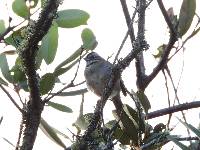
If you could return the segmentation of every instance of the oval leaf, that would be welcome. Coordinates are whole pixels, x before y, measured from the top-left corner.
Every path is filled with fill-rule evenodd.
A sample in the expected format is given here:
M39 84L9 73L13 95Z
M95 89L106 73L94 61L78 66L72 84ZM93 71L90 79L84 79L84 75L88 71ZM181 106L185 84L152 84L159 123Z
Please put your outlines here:
M53 74L52 73L48 73L43 76L42 77L40 83L40 92L42 95L46 94L51 90L52 90L55 84L55 78Z
M61 68L55 69L54 73L52 74L55 74L53 75L57 77L63 74L72 68L79 60L78 59L72 63L68 66L64 68Z
M42 56L47 64L48 64L52 63L55 57L57 51L58 41L58 27L56 23L54 22L53 24L46 35L44 37L42 40L42 43L39 51L41 51Z
M145 92L139 91L135 94L137 94L137 98L138 97L141 104L146 114L147 112L148 114L148 111L151 107L150 103L147 97L144 93Z
M72 109L64 105L56 103L50 101L46 103L49 105L47 106L50 106L58 110L63 112L72 113L73 112Z
M180 142L174 137L170 135L168 135L167 138L172 141L183 150L190 150L190 148L189 148L185 145Z
M5 39L5 41L6 43L15 47L17 47L19 44L23 39L23 37L21 35L21 31L22 31L24 27L23 27L18 30L13 32L10 36Z
M64 148L66 148L65 144L62 142L62 141L57 135L53 128L42 118L41 118L40 122L40 126L39 126L42 131L43 131L45 135L53 141L60 146Z
M3 75L5 79L12 83L12 76L11 76L8 64L7 59L5 54L0 54L0 68Z
M83 89L77 90L75 91L63 92L55 96L72 96L81 95L87 92L88 92L87 88L85 88ZM54 93L50 93L50 95L56 94Z
M96 40L96 38L93 32L89 28L85 28L82 32L81 36L83 44L83 48L89 50L91 50L95 49L98 43Z
M178 28L179 36L182 37L188 30L191 25L193 18L195 14L196 8L196 0L183 0L179 15L179 21Z
M27 17L29 14L29 10L27 6L26 7L26 3L25 0L14 0L14 2L12 4L12 8L15 13L19 16L24 18L28 18Z
M2 84L8 86L8 83L0 77L0 84Z
M117 114L116 110L113 110L112 113L116 120L120 120L119 124L121 128L124 132L126 134L127 134L131 141L132 139L133 143L136 143L134 144L138 143L138 135L139 129L137 124L131 120L124 110L122 110L120 116Z
M8 50L3 52L0 54L11 55L15 55L16 54L16 50Z
M181 119L178 119L181 123L189 129L195 134L196 134L199 139L200 139L200 129L198 129L193 126L192 125L182 121Z
M0 36L3 32L4 34L5 29L6 31L4 20L0 20Z
M26 81L26 78L25 74L22 70L19 65L15 64L15 67L14 65L10 71L11 73L12 71L13 77L13 82L15 83L19 83L25 81Z
M78 26L87 24L87 21L89 17L89 14L86 12L82 10L76 9L70 9L66 10L58 11L58 19L57 17L56 21L59 27L66 28L71 28L76 27Z
M80 56L81 52L82 54L82 50L80 47L79 49L74 52L74 53L61 63L57 66L55 70L59 69L68 64L69 63L70 63Z
M113 135L112 135L114 139L120 140L119 141L120 143L124 145L128 145L130 144L130 140L131 140L129 136L121 129L116 120L112 120L105 124L106 127L112 130L114 129Z

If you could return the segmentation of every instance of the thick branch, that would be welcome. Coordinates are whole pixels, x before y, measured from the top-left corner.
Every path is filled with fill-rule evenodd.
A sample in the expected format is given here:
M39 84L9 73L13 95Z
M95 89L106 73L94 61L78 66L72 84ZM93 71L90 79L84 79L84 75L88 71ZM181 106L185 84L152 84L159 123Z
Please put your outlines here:
M28 84L30 92L30 99L27 105L27 108L25 113L23 113L24 131L23 136L22 146L19 148L22 150L31 150L33 147L37 133L38 127L40 123L41 114L43 109L43 104L40 96L39 83L37 78L37 74L35 64L35 58L38 48L38 44L42 39L48 31L56 14L58 6L59 6L59 1L53 0L47 0L44 8L41 12L39 18L36 22L29 22L29 24L26 29L27 34L25 38L20 45L18 49L18 51L20 58L21 58L24 69L27 76Z
M138 28L137 39L139 42L141 46L145 48L147 45L145 39L145 18L146 4L146 0L139 0L138 3L139 7L138 5ZM140 52L136 58L136 63L135 61L136 68L137 84L138 90L144 90L143 87L144 77L146 76L145 73L145 68L144 63L143 52Z
M151 119L165 115L172 114L172 113L181 111L191 109L200 107L200 101L196 101L194 102L186 103L171 107L167 108L166 108L152 112L151 112L146 115L146 119Z

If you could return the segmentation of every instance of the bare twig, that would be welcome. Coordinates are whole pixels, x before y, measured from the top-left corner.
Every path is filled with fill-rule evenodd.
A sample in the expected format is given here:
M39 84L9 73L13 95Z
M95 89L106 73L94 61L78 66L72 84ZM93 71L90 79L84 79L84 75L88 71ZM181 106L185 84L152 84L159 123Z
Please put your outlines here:
M180 104L180 100L177 93L178 91L178 85L176 89L172 76L168 67L168 65L166 65L166 68L165 68L171 81L174 91L175 95L175 99L177 100L178 104ZM187 123L187 120L183 111L181 111L181 113L185 122ZM180 79L179 77L179 81L180 83L180 80L182 76L184 66L184 62L183 60L183 64ZM188 133L188 136L190 136L190 132L188 128L186 128ZM179 82L178 84L179 86Z
M81 51L79 59L78 64L74 77L71 82L73 83L77 76L80 64L81 58L82 58L82 54L84 50L83 46L81 46Z
M118 50L114 60L113 64L115 64L118 57L127 39L129 34L130 34L130 31L132 27L134 19L136 15L137 11L137 9L135 9L135 10L132 17L131 22L128 27L128 31L127 31L125 36L124 39L123 39L121 44L119 50Z
M84 81L81 82L77 84L73 84L75 83L71 82L67 85L57 92L53 94L49 97L46 97L43 101L43 103L47 103L49 100L63 92L65 90L69 88L78 86L86 82Z
M131 21L131 19L128 9L126 2L126 0L120 0L124 14L126 21L127 26L130 31L129 30L129 34L131 39L132 45L134 40L135 41L134 29L133 28L131 24L132 24Z
M0 87L5 93L9 98L11 101L20 112L23 113L23 111L20 107L15 101L8 91L4 88L2 84L0 84Z

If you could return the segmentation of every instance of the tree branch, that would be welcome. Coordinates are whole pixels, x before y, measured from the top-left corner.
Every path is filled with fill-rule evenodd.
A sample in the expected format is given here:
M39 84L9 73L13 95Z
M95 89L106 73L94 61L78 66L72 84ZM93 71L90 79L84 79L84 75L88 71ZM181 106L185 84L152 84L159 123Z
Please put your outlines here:
M165 115L170 114L181 111L191 109L200 107L200 101L196 101L194 102L186 103L174 106L167 108L162 109L148 113L146 116L147 121L148 120L151 119Z
M120 0L121 4L124 14L126 21L127 26L129 30L130 40L131 38L131 42L132 44L135 40L134 30L132 26L132 23L130 15L128 9L126 2L126 0Z
M147 49L147 45L145 39L145 18L146 4L146 0L139 0L138 3L138 26L137 39L139 42L142 48ZM145 74L145 68L144 63L143 52L141 51L136 58L135 64L136 66L136 70L137 82L136 80L138 90L140 90L144 91L143 84L144 86L144 79L146 75Z
M153 70L153 72L145 78L143 86L144 90L149 84L157 75L160 71L164 68L168 61L168 57L170 53L172 48L173 48L173 46L177 40L177 35L174 29L173 25L170 20L170 19L167 14L167 12L162 2L162 0L157 0L159 6L167 24L170 30L170 36L169 41L163 52L163 54L158 64Z
M23 111L15 101L8 91L4 88L2 84L0 84L0 88L4 91L11 101L20 112L23 113Z
M26 29L27 34L26 35L24 39L20 44L20 45L17 50L19 54L20 59L22 60L22 64L24 68L25 73L27 76L28 84L30 92L30 98L28 103L27 104L26 112L24 113L23 114L23 118L24 129L22 145L21 144L20 150L31 150L33 147L37 133L38 127L40 123L41 115L44 105L42 102L40 95L39 84L37 77L37 74L35 64L35 57L37 53L38 48L38 44L42 39L48 31L56 14L60 1L58 0L47 0L43 10L41 12L39 18L36 22L30 21L29 24Z

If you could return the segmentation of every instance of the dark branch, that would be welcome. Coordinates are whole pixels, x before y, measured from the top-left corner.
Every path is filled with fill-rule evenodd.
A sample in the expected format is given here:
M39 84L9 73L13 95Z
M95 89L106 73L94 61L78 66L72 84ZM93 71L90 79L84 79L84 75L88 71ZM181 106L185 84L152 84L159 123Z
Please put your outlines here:
M132 44L135 40L134 30L132 26L132 23L130 15L128 9L126 2L126 0L120 0L124 14L126 21L128 29L129 29L129 33Z
M37 77L37 74L35 64L35 57L37 53L38 48L38 44L42 39L48 31L51 26L52 22L55 17L59 4L59 0L47 0L43 10L41 12L39 18L36 22L32 21L29 22L29 24L25 30L26 30L27 34L25 38L20 44L20 45L17 50L22 61L22 64L24 68L25 73L27 76L28 84L30 92L30 98L26 109L24 114L23 112L23 117L24 129L22 145L21 144L20 150L31 150L33 147L37 133L38 127L40 123L41 115L44 105L42 102L40 95L39 84Z
M4 88L2 84L0 84L0 88L4 91L11 101L20 112L23 113L23 111L15 101L8 91Z
M139 0L138 3L138 26L137 39L139 42L142 48L146 50L148 47L145 40L145 18L146 4L146 0ZM144 63L143 52L140 52L136 58L135 64L136 66L137 85L138 90L140 90L144 91L143 84L144 86L144 79L146 75L145 74L145 68Z
M15 26L11 27L9 26L0 36L0 43L2 41L7 34L15 28Z
M167 12L162 2L162 0L157 0L159 6L167 24L170 30L170 38L168 43L163 52L163 54L158 64L153 70L153 71L150 75L146 77L144 83L143 88L145 89L149 84L157 75L162 69L164 69L168 61L168 57L170 53L172 48L173 48L173 46L177 40L177 36L172 23L171 22L167 14Z
M167 108L166 108L152 112L151 112L146 115L146 119L149 120L147 119L151 119L165 115L171 114L177 112L190 109L196 108L200 107L200 101L196 101L194 102L186 103L171 107Z

